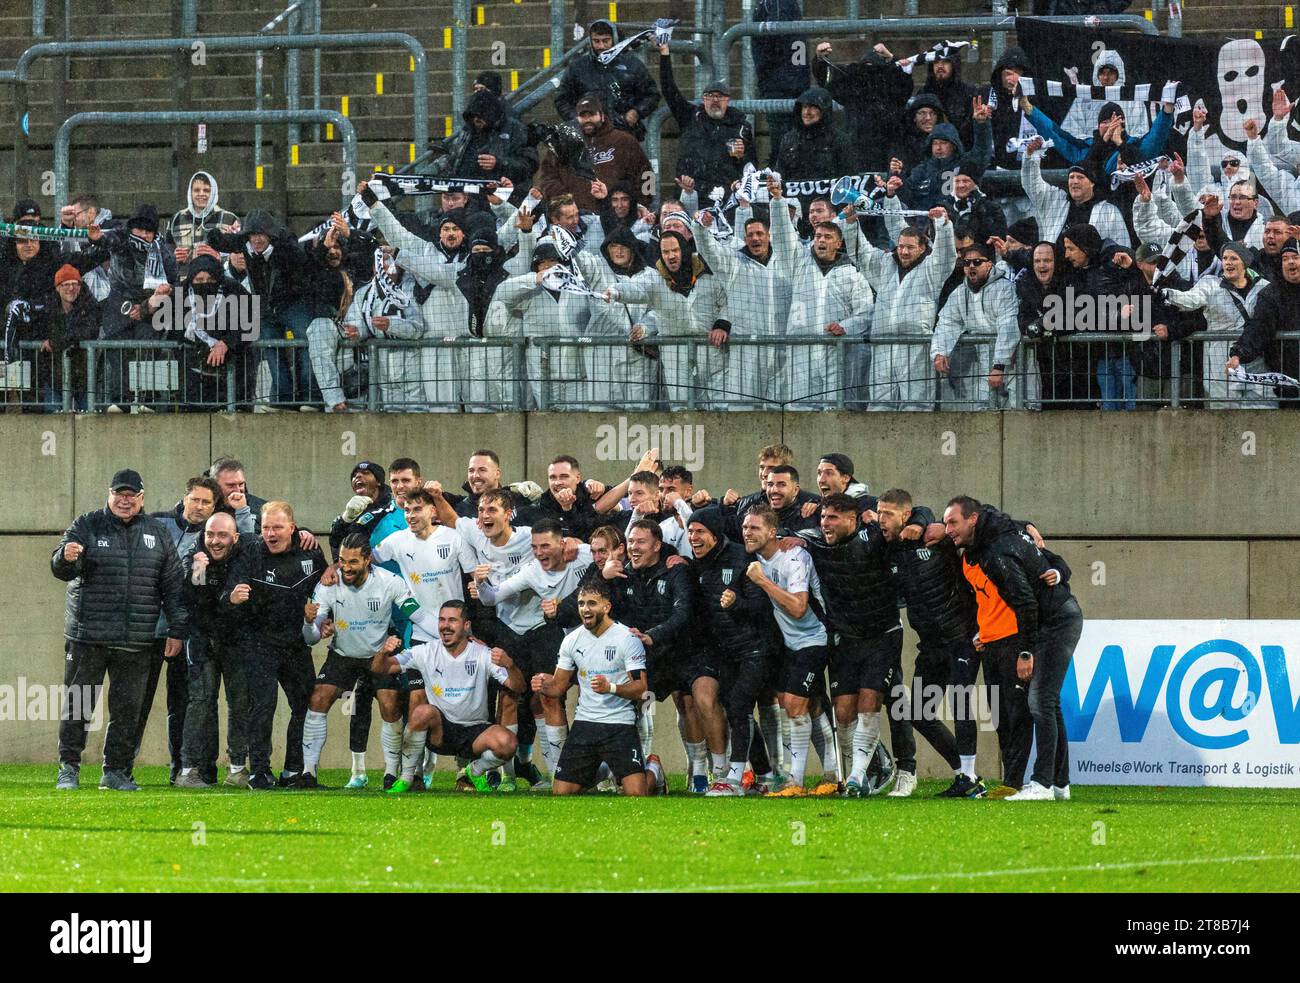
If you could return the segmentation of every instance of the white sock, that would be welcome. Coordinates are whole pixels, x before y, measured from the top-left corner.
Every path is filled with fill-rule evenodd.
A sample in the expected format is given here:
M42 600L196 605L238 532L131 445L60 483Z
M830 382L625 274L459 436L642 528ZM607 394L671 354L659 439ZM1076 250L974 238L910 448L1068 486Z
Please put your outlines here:
M543 763L546 764L546 750L545 746L547 739L545 717L534 717L534 724L536 737L534 739L535 744L541 745L543 757Z
M399 720L394 722L382 721L381 732L381 742L385 764L385 774L398 775L401 770L402 762L403 730L403 723Z
M727 755L723 754L711 753L712 763L712 771L716 781L721 781L728 772L729 766Z
M327 734L327 716L323 713L308 709L304 725L303 736L304 773L315 775Z
M352 777L359 777L365 775L366 771L366 751L355 752L351 752L352 768Z
M189 775L194 769L190 767L182 767L180 773L180 777L184 777Z
M763 705L758 708L759 726L763 741L766 748L773 771L780 771L783 765L783 757L781 741L781 729L780 710L778 705L774 703L767 705Z
M653 752L654 718L655 703L645 700L641 705L640 712L637 719L637 727L644 759L648 759Z
M686 776L688 789L696 772L695 765L696 759L692 751L693 743L688 741L686 735L686 720L684 712L678 711L677 716L677 726L679 735L686 753L687 769ZM706 760L706 772L707 770L707 757Z
M846 724L837 724L840 760L839 765L839 774L844 781L852 770L853 748L853 737L856 726L856 721Z
M839 769L841 763L834 756L834 734L833 725L828 715L823 712L816 715L812 720L812 731L811 740L821 762L823 774L827 776L833 776L837 782L842 779Z
M700 775L707 776L709 768L709 762L707 744L702 742L686 742L687 762L687 777L688 787L694 775Z
M729 770L727 774L726 781L730 784L741 785L746 762L742 761L737 762L731 762Z
M880 739L880 712L859 713L856 727L853 734L853 763L851 777L860 784L865 778L866 773Z
M813 731L811 715L805 714L801 716L789 718L791 736L790 741L790 750L789 777L796 785L803 785L808 757L809 746Z
M245 766L241 764L239 765L229 765L228 770L229 774L233 775L243 773Z
M401 778L409 783L413 781L417 771L421 770L424 754L427 731L413 731L407 728L404 732L401 754Z
M511 757L510 759L503 762L503 770L507 779L514 780L516 777L516 772L515 757ZM516 754L522 762L529 760L523 756L524 750L523 746L517 746ZM507 725L506 729L517 737L518 731L518 724ZM527 750L531 755L531 746Z
M549 775L553 777L567 736L567 725L560 725L556 726L543 724L545 736L543 747L543 756ZM542 728L539 726L539 733L543 733Z
M490 750L485 750L480 757L471 762L468 767L473 775L480 776L495 768L500 767L504 762Z
M960 774L963 774L973 781L977 779L976 768L976 755L960 755Z

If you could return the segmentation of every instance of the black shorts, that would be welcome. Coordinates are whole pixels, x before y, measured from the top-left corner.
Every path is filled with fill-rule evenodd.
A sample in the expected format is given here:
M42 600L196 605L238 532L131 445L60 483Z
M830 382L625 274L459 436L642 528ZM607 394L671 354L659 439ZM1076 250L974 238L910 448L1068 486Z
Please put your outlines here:
M493 725L492 723L459 724L442 717L441 738L440 743L434 744L430 741L429 746L435 753L458 758L472 758L478 756L473 750L473 743L481 734Z
M570 729L555 771L554 779L575 784L583 788L595 786L599 765L603 762L608 764L616 780L620 782L627 777L644 770L644 760L636 726L632 724L619 724L576 721Z
M830 652L831 686L831 697L855 695L862 689L869 689L888 696L895 684L901 680L901 657L903 633L901 626L873 639L862 639L836 635Z
M355 690L360 683L364 692L364 683L369 683L372 690L397 688L396 676L382 675L370 672L368 659L348 657L329 651L316 676L316 684L336 687L341 691Z
M648 660L647 672L648 688L655 696L656 702L660 702L675 692L689 693L691 685L695 677L692 666L692 659L687 655L673 652L665 655L651 654Z
M554 674L557 666L558 653L565 636L563 630L558 625L548 622L521 635L504 626L500 628L496 644L505 650L523 674L529 692L531 692L531 678L538 673Z
M820 689L817 682L829 663L829 647L822 645L816 645L794 650L784 648L777 691L806 699L810 698Z

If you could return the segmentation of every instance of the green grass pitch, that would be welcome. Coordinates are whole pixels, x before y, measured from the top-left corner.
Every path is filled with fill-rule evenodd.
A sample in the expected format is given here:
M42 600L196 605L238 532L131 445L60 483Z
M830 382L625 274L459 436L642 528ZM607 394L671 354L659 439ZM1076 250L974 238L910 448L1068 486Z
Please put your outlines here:
M0 768L0 855L5 858L2 887L9 891L717 891L1284 891L1300 883L1300 790L1074 787L1071 802L951 801L932 797L945 783L923 781L912 799L699 799L680 790L680 776L669 798L630 799L614 795L590 795L563 800L530 793L479 795L453 792L451 774L438 773L434 792L391 797L375 789L345 792L346 771L323 771L326 791L175 790L167 787L164 768L137 768L143 791L131 794L98 791L99 767L86 766L80 792L55 792L53 766L4 766Z

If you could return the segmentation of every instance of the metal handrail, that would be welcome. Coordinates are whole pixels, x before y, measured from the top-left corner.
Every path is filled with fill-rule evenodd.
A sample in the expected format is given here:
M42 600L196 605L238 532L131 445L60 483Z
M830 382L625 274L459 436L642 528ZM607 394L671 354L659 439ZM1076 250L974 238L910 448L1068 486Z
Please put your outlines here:
M266 123L309 122L331 123L338 128L343 149L343 189L359 181L357 138L350 120L336 110L305 110L224 111L90 112L77 113L67 119L57 131L55 143L55 213L68 201L69 187L68 179L71 137L74 129L82 125L135 125L148 126L186 124L205 122L230 123L248 123L258 121ZM341 194L344 206L352 198L352 191Z
M0 81L14 82L15 156L15 197L25 197L30 168L28 162L28 137L23 124L28 111L27 85L32 65L43 58L85 55L145 55L192 51L197 43L210 52L254 52L260 49L338 49L403 47L408 50L413 61L414 83L413 104L413 137L417 147L426 146L429 138L428 79L427 55L419 40L409 34L398 32L377 32L372 34L352 33L302 35L291 37L268 37L263 35L99 41L49 42L32 45L20 55L11 77L0 74ZM467 4L469 0L456 0L457 5Z
M255 94L254 109L259 112L264 109L263 90L264 52L258 49L255 53ZM268 34L293 13L302 8L303 0L297 0L260 29L257 34ZM258 124L254 126L253 161L255 169L262 165L262 125ZM293 84L296 89L297 53L292 51L287 74L293 78ZM287 97L287 108L296 110L296 99ZM291 126L289 140L290 145L297 142ZM292 24L288 29L290 34L296 33ZM286 87L290 84L290 78L285 78Z

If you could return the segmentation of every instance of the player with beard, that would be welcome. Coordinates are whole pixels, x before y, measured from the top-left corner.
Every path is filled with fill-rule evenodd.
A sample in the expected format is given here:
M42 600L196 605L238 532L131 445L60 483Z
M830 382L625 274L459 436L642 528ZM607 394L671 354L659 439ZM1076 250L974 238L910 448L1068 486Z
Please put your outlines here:
M694 589L688 570L681 564L670 566L663 554L663 540L660 525L648 519L637 519L629 526L626 562L619 555L606 558L600 571L613 590L614 615L644 645L649 673L646 700L640 707L638 730L647 770L654 775L653 790L667 794L667 786L660 759L653 752L653 732L654 704L670 695L674 700L690 769L688 785L701 792L707 788L708 763L703 724L690 695L695 682L690 631L695 604ZM725 719L714 701L710 706L716 736L725 742Z
M516 747L516 736L504 727L491 721L490 681L514 693L523 693L525 680L504 650L488 647L470 636L472 627L463 602L453 600L445 602L438 611L439 639L398 651L400 642L391 636L373 656L369 669L374 673L390 675L413 673L425 680L425 698L411 709L407 732L418 735L422 746L426 743L434 752L471 760L459 776L477 792L491 792L487 773L513 758Z
M317 676L304 729L303 743L304 769L295 786L299 788L319 788L315 773L327 736L327 713L342 691L355 688L358 675L369 670L369 661L393 625L395 608L431 639L437 631L436 621L420 607L402 578L372 565L372 550L364 533L351 533L345 538L339 552L340 582L330 585L319 584L304 608L303 640L312 646L323 638L332 638L327 656ZM387 675L371 680L383 719L382 738L385 761L385 789L395 794L408 790L423 758L424 737L403 729L398 680ZM403 685L410 692L413 706L422 698L423 679L408 678Z
M590 546L578 544L576 558L571 562L566 555L566 543L559 522L543 519L531 527L531 547L533 558L507 577L499 578L476 568L470 591L486 606L511 605L502 611L501 617L510 634L502 638L502 645L520 665L527 676L553 672L564 634L556 619L560 602L576 589L592 558ZM553 776L567 736L567 720L564 703L544 694L533 707L535 724L540 710L544 723L543 759Z
M821 708L814 705L829 658L827 633L819 614L823 606L819 582L809 553L803 549L782 549L778 535L778 519L771 508L760 506L746 514L742 527L745 549L754 557L745 573L770 599L783 642L777 688L781 707L789 719L789 778L767 794L777 797L796 797L806 795L804 779L813 731L813 715L821 717ZM838 782L821 782L812 794L834 794L838 789ZM823 769L833 773L835 765L823 757Z
M939 795L946 797L983 797L985 790L975 770L977 731L972 697L979 660L971 640L976 632L974 596L961 572L960 557L950 541L922 536L934 522L930 510L914 506L909 492L893 488L880 496L877 519L908 615L919 641L910 694L914 727L955 772L954 782ZM952 694L957 737L937 718L938 705L922 698L927 686L939 686ZM890 795L906 795L915 790L916 776L900 767L897 787ZM933 706L936 717L930 720L926 712Z
M564 639L554 672L533 675L531 689L545 698L561 700L576 676L580 690L572 737L561 754L556 768L553 792L557 795L575 794L595 785L600 764L604 761L627 795L645 796L654 777L647 769L635 725L636 705L646 691L646 655L641 641L625 626L611 619L611 587L601 579L581 587L578 603L583 625Z
M846 494L858 500L862 510L875 509L877 502L876 498L869 493L868 484L855 478L853 460L846 455L838 452L824 455L820 458L816 471L816 481L820 494L824 498L834 494Z
M743 497L736 489L728 488L721 501L720 505L735 508L737 516L742 519L745 513L754 506L766 502L765 492L768 474L771 468L779 464L793 465L795 460L793 450L784 444L770 444L761 449L758 456L757 472L760 489Z
M826 602L825 613L831 635L831 695L835 705L841 755L852 754L844 793L851 798L880 791L884 784L872 788L866 777L880 743L880 711L895 699L894 685L901 675L902 631L886 542L876 521L859 526L859 502L843 494L828 496L821 504L820 530L801 533L812 556ZM915 744L910 721L889 715L892 746L901 768L915 773Z
M644 519L652 521L659 525L662 539L679 555L687 555L686 526L692 511L690 505L678 496L672 508L666 507L659 489L659 475L653 470L643 469L637 471L625 482L607 491L597 504L598 509L602 506L612 508L621 498L620 492L625 491L630 507L612 514L608 521L627 535L634 521Z

